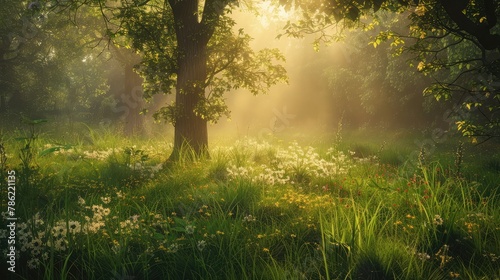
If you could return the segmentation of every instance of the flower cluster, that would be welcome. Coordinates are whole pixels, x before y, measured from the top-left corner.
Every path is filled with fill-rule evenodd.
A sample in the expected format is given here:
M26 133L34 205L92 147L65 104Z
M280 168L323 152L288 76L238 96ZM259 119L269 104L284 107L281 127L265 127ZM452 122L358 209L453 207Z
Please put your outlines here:
M254 169L250 167L244 167L242 166L238 167L235 165L231 165L231 166L227 168L228 176L228 177L232 179L241 178L246 179L251 178Z
M344 174L347 172L349 166L352 164L347 156L342 152L329 149L327 154L328 158L327 159L321 158L314 148L310 146L303 148L294 142L285 149L281 149L277 151L276 159L273 163L277 168L285 170L286 173L292 175L299 173L304 173L304 175L316 178L321 177L330 177L335 175Z
M92 159L102 161L108 159L108 157L115 153L120 151L122 149L109 148L111 149L100 151L96 151L98 150L92 151L84 151L83 153L84 157L88 159Z
M260 143L247 140L243 144L243 150L248 150L247 145L252 144L254 149L254 159L260 154L266 154L269 161L265 164L260 164L260 166L249 166L249 167L233 164L227 168L228 176L230 180L239 179L249 179L255 182L263 183L267 185L278 185L293 184L298 181L306 181L315 178L320 178L331 177L336 175L345 174L354 162L342 152L330 149L325 158L321 157L314 148L309 146L304 148L293 142L287 148L277 148L271 150L272 146L266 142Z
M255 217L251 215L248 215L243 218L243 222L255 222L256 220L256 218Z
M91 207L87 205L86 209L91 209L92 211L92 215L90 216L85 216L84 218L86 221L84 231L91 233L96 233L100 229L105 226L105 218L110 214L110 210L109 208L105 208L101 205L92 205Z
M20 245L20 251L26 253L29 257L27 264L28 268L35 269L39 267L42 262L48 260L50 253L64 253L68 248L70 241L74 241L77 235L84 233L83 227L79 221L69 220L58 220L48 226L39 213L35 213L27 222L18 223L17 226L18 241Z

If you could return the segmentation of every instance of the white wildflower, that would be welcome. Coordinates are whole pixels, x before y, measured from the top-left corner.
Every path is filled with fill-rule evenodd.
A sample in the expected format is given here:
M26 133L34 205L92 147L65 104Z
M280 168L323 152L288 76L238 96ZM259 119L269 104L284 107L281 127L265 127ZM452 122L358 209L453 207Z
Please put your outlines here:
M256 220L256 218L251 215L248 215L244 217L243 220L245 222L255 222Z
M78 203L80 206L84 206L86 202L83 198L79 196L78 199Z
M207 242L204 240L200 240L202 241L198 241L197 244L197 248L199 251L203 251L206 246Z
M168 252L171 253L176 253L179 249L179 245L176 243L171 244L168 248Z
M30 259L27 263L29 269L34 269L38 268L38 267L40 263L39 259L37 258L32 258L34 259Z
M435 215L433 219L433 224L438 225L442 225L444 221L443 220L441 216L439 215Z
M186 234L193 234L195 230L196 226L191 225L187 225L185 229Z

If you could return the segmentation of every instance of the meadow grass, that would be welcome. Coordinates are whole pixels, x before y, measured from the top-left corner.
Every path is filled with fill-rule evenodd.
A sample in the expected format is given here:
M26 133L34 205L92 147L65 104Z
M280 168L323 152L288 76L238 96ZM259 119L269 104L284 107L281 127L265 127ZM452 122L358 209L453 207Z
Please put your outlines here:
M26 164L18 157L24 142L15 140L16 135L3 134L1 140L7 156L1 180L6 178L6 170L15 170L19 183L16 188L16 216L18 220L16 235L16 274L7 271L6 250L2 251L1 279L454 279L500 279L500 234L498 198L499 158L495 151L497 143L478 149L484 153L477 156L469 145L462 152L459 173L456 164L458 140L453 139L422 156L410 137L370 137L353 134L344 136L341 141L327 135L313 140L302 138L292 141L276 138L266 141L244 138L232 144L212 147L210 158L165 163L172 146L163 139L151 140L119 138L113 131L87 128L87 136L72 135L64 140L47 134L39 135L32 147L33 158ZM2 248L7 248L7 220L1 220ZM2 212L7 208L7 189L2 185Z

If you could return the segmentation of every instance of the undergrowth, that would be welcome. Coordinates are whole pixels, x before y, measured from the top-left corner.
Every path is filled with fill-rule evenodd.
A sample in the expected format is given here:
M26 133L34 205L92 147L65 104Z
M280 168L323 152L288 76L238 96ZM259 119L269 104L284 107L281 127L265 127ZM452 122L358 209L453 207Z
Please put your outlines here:
M402 157L387 144L363 148L363 144L352 145L325 140L323 146L315 147L284 141L273 143L244 138L231 146L219 146L211 149L211 157L164 164L172 146L161 141L119 140L102 132L92 131L88 143L57 143L49 138L38 138L29 143L35 165L27 165L13 137L0 137L2 178L7 178L5 171L14 170L17 178L15 205L16 228L15 235L16 273L8 272L8 235L7 190L2 183L2 224L0 235L3 249L1 271L2 279L454 279L499 279L500 244L498 194L498 182L478 177L467 155L462 155L459 163L444 156L442 161L437 154L423 161L418 157ZM480 161L495 174L497 157Z

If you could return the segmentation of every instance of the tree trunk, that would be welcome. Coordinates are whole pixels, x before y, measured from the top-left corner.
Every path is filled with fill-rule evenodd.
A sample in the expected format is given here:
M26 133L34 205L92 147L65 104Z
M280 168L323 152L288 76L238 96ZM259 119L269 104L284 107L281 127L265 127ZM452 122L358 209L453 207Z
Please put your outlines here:
M125 78L124 94L122 100L130 108L129 113L125 115L124 135L128 136L132 136L142 134L145 132L144 121L144 115L139 114L141 110L144 106L142 86L143 80L141 76L134 71L134 66L139 63L138 59L130 59L129 57L129 61L124 64ZM134 53L133 56L137 56Z
M2 112L6 111L6 100L5 93L0 93L0 113L4 113Z
M208 42L213 32L215 21L209 24L198 21L198 0L185 0L181 1L169 0L173 12L176 32L178 54L177 63L176 105L175 107L174 122L175 131L173 151L169 159L174 161L184 156L193 157L208 156L208 141L207 120L203 118L195 113L196 106L205 98L205 83L207 76L207 48Z
M206 66L206 46L198 46L191 44L187 49L183 49L183 56L178 60L179 64L176 91L176 111L174 125L175 126L174 149L170 158L175 161L183 154L196 157L207 155L208 141L207 121L200 116L196 115L195 108L204 97L204 88L203 84L205 81L207 73Z

